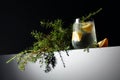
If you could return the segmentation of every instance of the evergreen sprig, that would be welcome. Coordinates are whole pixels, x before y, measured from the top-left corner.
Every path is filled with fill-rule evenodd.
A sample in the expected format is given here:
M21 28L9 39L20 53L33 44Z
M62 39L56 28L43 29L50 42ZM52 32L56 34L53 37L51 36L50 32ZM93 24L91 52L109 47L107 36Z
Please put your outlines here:
M39 59L40 59L39 61L41 64L44 63L46 64L46 67L45 72L49 72L51 69L50 65L52 65L52 68L54 68L56 63L56 59L54 55L55 50L56 51L60 52L59 51L63 50L67 51L66 50L70 49L71 39L71 28L63 28L63 23L61 19L58 19L50 22L40 21L41 27L45 28L46 30L50 28L52 30L49 33L39 32L35 30L31 32L31 35L37 40L33 45L33 46L28 49L21 52L13 57L9 60L6 62L8 63L14 59L16 58L17 59L18 67L20 70L24 71L25 69L25 65L29 62L35 62Z
M95 15L101 11L102 9L103 8L99 8L97 11L89 13L87 16L82 16L81 18L81 22L83 22L87 20L87 19L91 19L89 18Z

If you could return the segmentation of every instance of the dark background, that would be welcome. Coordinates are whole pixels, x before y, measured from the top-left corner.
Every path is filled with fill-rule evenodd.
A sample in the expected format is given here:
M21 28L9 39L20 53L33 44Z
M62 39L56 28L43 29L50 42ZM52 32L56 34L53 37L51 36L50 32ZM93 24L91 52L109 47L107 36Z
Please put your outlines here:
M92 17L95 21L95 25L97 34L98 42L106 37L109 39L109 46L120 46L119 31L119 12L118 5L119 7L118 1L112 0L77 0L79 1L71 0L55 0L57 1L50 0L28 1L17 1L10 0L12 1L4 1L0 2L0 54L14 54L23 50L32 45L33 41L33 39L30 34L31 31L37 29L41 30L40 29L39 24L40 20L44 19L48 20L47 19L53 20L58 18L63 19L64 22L69 23L73 23L76 17L77 18L83 16L81 15L86 15L91 12L93 12L99 9L99 8L103 8L103 10L99 13Z

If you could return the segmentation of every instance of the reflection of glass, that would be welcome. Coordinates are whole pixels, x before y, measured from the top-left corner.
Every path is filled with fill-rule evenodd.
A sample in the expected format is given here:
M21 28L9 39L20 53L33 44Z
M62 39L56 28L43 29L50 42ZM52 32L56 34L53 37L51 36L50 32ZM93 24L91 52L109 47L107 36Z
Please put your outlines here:
M95 30L95 26L94 21L81 22L80 24L79 19L76 19L75 23L73 25L72 42L72 44L74 48L82 48L91 47L95 46L93 45L96 41L97 42L96 34Z

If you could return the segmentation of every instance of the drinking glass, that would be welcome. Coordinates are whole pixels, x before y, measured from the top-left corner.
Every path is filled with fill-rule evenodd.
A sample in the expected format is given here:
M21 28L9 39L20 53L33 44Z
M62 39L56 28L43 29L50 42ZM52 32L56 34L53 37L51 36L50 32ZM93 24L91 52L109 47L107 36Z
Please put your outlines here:
M76 19L75 23L73 25L72 40L72 46L77 49L90 47L94 47L94 43L98 42L97 41L96 35L95 24L94 20L83 22L79 22L79 19Z

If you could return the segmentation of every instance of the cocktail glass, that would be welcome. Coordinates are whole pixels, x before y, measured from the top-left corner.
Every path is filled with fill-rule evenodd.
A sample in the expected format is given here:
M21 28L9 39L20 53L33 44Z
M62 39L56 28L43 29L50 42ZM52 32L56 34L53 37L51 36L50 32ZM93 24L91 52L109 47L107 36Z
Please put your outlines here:
M72 46L77 49L81 48L94 47L96 42L97 42L96 32L95 28L95 24L94 20L90 21L82 22L80 22L78 27L77 25L77 27L73 25L72 41Z

